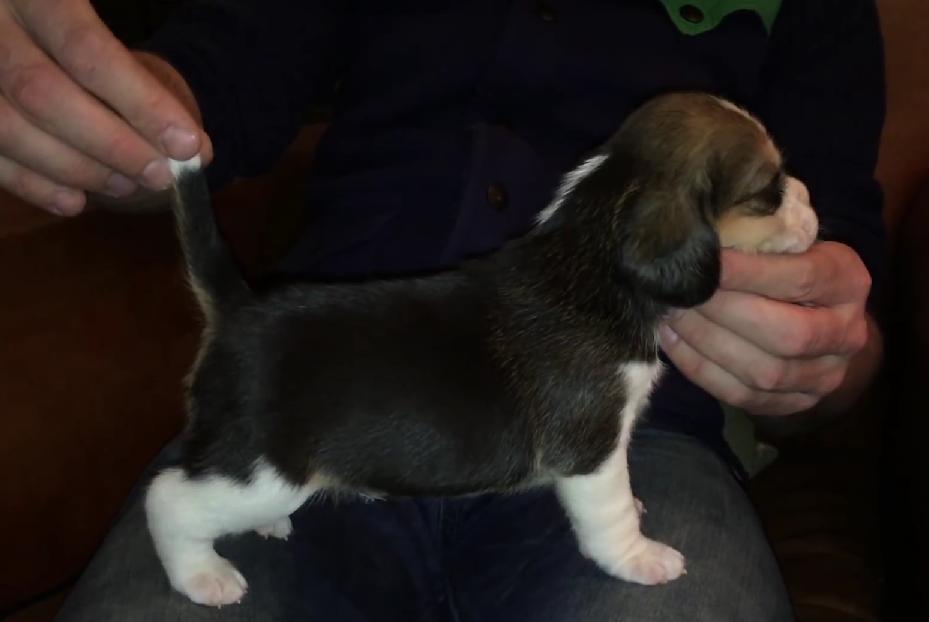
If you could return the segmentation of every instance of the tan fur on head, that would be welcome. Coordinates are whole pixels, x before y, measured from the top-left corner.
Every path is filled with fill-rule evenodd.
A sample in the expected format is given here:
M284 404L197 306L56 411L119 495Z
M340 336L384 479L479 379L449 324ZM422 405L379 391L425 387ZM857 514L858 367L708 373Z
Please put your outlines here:
M773 206L757 205L764 197L747 195L749 200L737 203L723 212L715 222L721 246L748 252L779 253L798 253L806 251L816 239L818 228L818 219L810 204L809 192L804 184L796 178L785 176L780 193L781 201L770 214L765 214ZM758 167L759 173L750 174L744 182L750 187L753 181L752 177L765 171L782 169L782 157L763 125L745 110L721 98L716 98L722 107L752 122L757 129L763 143L758 154L768 161L769 166ZM730 128L736 131L744 131L744 124L734 123Z
M695 306L710 297L718 285L720 248L729 247L751 252L803 252L815 241L818 225L803 184L786 176L781 154L760 122L738 106L703 93L673 93L655 97L632 113L606 145L565 177L555 199L539 218L545 232L552 229L548 222L568 224L575 230L591 232L600 228L606 235L589 234L585 244L578 244L571 251L579 258L587 247L606 248L616 244L617 276L663 304L680 307Z
M816 239L818 230L818 219L809 202L809 194L804 184L795 178L788 177L781 204L773 214L765 216L742 212L736 208L727 212L717 221L717 229L722 247L749 252L780 253L800 253L806 251Z
M656 193L665 194L669 198L654 202L665 220L663 240L673 239L683 219L667 217L675 211L697 196L707 196L711 199L700 206L704 216L716 229L721 246L749 252L804 252L815 240L819 224L809 201L809 194L802 182L784 174L781 154L760 121L741 108L721 98L698 94L673 94L658 98L635 113L625 133L640 132L639 145L643 159L652 163L653 184L657 187ZM682 195L675 201L674 194Z

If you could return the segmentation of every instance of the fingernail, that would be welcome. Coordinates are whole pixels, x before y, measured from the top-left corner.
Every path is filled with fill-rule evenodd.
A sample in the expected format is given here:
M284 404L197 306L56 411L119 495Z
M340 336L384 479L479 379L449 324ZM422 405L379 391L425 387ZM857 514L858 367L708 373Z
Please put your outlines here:
M83 205L84 199L83 194L79 192L67 189L59 189L54 193L51 208L53 212L60 216L70 216L78 213Z
M200 144L199 134L195 132L173 126L170 126L162 132L160 139L163 147L172 158L181 160L185 160L191 158L199 152Z
M666 324L662 324L659 328L659 338L663 346L674 346L680 339L678 334Z
M150 162L143 170L141 176L143 184L149 188L155 190L163 190L169 187L173 181L173 177L168 163L166 159L161 158Z
M110 196L116 198L122 198L134 193L138 186L134 181L118 173L113 173L107 178L105 186L105 193Z

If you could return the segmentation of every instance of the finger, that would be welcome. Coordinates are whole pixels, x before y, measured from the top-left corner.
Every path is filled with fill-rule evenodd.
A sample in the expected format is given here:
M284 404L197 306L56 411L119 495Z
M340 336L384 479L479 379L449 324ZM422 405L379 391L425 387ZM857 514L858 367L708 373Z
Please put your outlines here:
M829 393L841 384L848 359L839 356L829 355L808 359L786 359L769 354L749 341L693 311L688 311L669 322L669 326L689 345L701 355L736 377L741 383L755 390L770 392L798 392L822 395Z
M28 39L25 33L7 17L0 15L0 88L10 102L27 118L46 132L57 137L78 151L87 155L152 189L162 189L169 186L172 178L166 159L134 130L107 108L75 84Z
M718 291L710 300L694 310L719 326L725 326L741 337L755 344L769 354L780 357L799 357L810 358L829 354L840 355L850 355L860 346L851 338L850 323L845 307L808 307L769 299L756 295L733 291Z
M28 30L73 79L112 107L152 144L174 159L187 159L199 153L201 140L198 124L172 93L139 64L129 51L113 36L88 3L69 0L47 0L41 3L30 1L15 2L17 12ZM46 18L51 13L57 16L56 21Z
M13 194L26 201L56 214L64 216L73 216L82 211L86 201L85 195L81 192L60 186L45 178L0 155L0 186Z
M0 150L6 157L60 185L103 193L117 198L127 196L138 187L132 180L109 169L98 162L84 155L28 122L0 96Z
M199 156L205 167L212 161L213 153L212 143L209 136L202 127L202 118L199 106L195 96L189 85L181 74L165 60L151 53L134 49L131 54L136 61L143 67L163 86L180 101L184 109L190 113L196 121L200 144Z
M684 376L716 398L723 402L742 409L756 415L789 415L809 409L816 404L819 398L803 393L777 393L756 391L740 382L737 378L698 352L667 326L663 326L659 333L662 347L672 362Z
M866 297L870 287L870 276L857 254L846 245L833 242L821 242L813 245L805 254L750 254L727 249L722 252L720 289L752 293L783 301L813 303L827 305L842 303Z

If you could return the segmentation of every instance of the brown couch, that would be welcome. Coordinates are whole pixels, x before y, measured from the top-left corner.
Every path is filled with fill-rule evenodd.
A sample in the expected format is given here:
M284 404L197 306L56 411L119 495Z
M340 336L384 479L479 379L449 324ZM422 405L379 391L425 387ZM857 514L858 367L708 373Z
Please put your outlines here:
M68 587L92 554L141 469L182 425L180 380L194 354L197 326L193 305L180 276L178 251L169 214L130 215L101 211L70 221L55 220L0 194L0 405L4 413L0 440L0 614L18 622L51 620ZM916 416L922 384L929 381L929 170L929 12L920 0L885 0L880 4L887 45L889 109L879 171L886 190L888 226L895 233L896 275L905 310L893 317L889 348L902 362L855 412L836 426L781 444L782 458L752 484L751 491L781 562L800 620L812 622L929 619L929 608L897 618L902 607L925 606L917 596L929 577L926 543L908 537L929 520L929 496L924 490L926 458L919 442L929 433L929 418ZM237 184L217 197L223 225L247 265L258 267L288 242L276 235L298 219L293 181L307 165L319 128L309 128L270 176ZM261 207L271 204L285 207L269 213ZM919 201L912 200L923 185L927 189Z

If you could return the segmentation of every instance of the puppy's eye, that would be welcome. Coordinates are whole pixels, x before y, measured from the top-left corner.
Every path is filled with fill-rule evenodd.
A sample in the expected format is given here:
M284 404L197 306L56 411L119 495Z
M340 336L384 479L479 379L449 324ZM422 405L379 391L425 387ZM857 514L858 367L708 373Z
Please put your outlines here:
M783 200L785 189L785 178L782 173L778 173L767 186L758 193L758 198L766 202L773 204L775 208L779 207Z
M750 194L737 203L744 205L750 212L760 215L768 215L774 213L780 206L783 200L785 189L786 179L783 173L779 171L774 176L766 185L759 190Z

